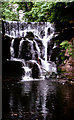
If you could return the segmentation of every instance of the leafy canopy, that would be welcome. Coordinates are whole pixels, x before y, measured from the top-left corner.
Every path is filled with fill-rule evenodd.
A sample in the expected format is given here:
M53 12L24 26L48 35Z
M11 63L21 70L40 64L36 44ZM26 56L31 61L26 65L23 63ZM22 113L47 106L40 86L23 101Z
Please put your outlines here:
M74 6L74 2L57 2L57 0L54 2L48 2L50 1L45 2L45 1L38 2L32 1L34 2L16 2L16 0L13 2L2 2L2 5L1 9L2 13L2 19L7 20L15 20L13 21L18 20L18 21L20 20L19 17L19 11L22 10L24 14L22 20L28 22L56 22L54 21L61 22L67 22L73 19L74 18L73 13ZM18 6L15 13L15 11L13 11L13 10L16 3Z

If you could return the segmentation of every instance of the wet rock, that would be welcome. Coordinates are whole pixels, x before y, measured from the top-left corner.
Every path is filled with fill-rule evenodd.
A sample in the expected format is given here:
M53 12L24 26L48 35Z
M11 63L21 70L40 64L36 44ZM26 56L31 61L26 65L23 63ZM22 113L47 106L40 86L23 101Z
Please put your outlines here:
M57 62L56 61L56 58L59 54L60 53L60 49L61 48L57 47L53 49L52 48L52 52L50 60L53 61Z
M34 41L33 43L33 47L36 52L37 50L36 45Z
M44 58L44 47L42 41L37 38L33 39L35 40L39 47L40 51L40 56L43 60Z
M45 35L45 32L43 30L40 32L41 37L42 39Z
M52 53L52 49L54 45L53 41L49 42L48 41L47 50L47 58L49 61L49 58Z
M5 61L6 59L10 59L11 55L10 54L10 47L11 43L9 42L11 42L11 38L7 36L2 36L2 61Z
M3 62L2 67L2 71L3 75L14 75L18 76L19 75L23 75L24 73L24 71L22 67L23 67L23 63L19 61L5 61L7 62Z
M38 52L35 52L35 56L34 54L35 57L36 62L38 59Z
M2 22L2 34L5 35L5 29L3 19Z
M27 61L27 63L28 67L32 69L32 77L35 78L39 78L40 76L40 68L38 62L37 64L35 60L31 60Z
M36 42L34 40L33 42L33 47L34 53L33 51L34 56L34 60L36 60L37 61L40 55L40 49Z
M50 28L48 28L48 35L50 35Z
M33 40L34 38L34 34L31 32L27 32L26 36L24 37L27 38L30 40Z
M35 78L39 78L40 76L40 71L38 65L35 63L34 62L32 69L32 77Z
M14 52L14 57L17 58L18 58L19 49L20 39L21 38L15 38L14 41L14 46L13 44Z
M20 54L21 58L27 60L31 60L32 58L32 52L33 54L32 48L33 46L31 42L27 40L22 42L24 43L21 45L21 49Z

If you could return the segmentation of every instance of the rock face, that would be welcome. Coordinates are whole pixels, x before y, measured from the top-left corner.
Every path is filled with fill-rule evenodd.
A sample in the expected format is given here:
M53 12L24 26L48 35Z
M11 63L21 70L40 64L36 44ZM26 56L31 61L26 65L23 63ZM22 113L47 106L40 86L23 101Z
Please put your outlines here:
M10 59L11 55L10 54L10 49L11 41L10 37L6 36L2 36L2 61L5 61L6 59Z
M35 78L39 78L40 76L40 71L38 65L35 63L34 62L32 69L32 77Z
M53 49L51 55L51 59L49 60L54 61L56 62L56 56L57 58L60 52L60 48L58 47L57 47Z
M18 76L19 75L23 75L24 73L24 71L22 67L23 67L23 66L22 62L18 61L7 61L3 63L2 70L3 75L14 75Z
M23 41L21 48L20 54L21 58L27 60L31 60L32 58L32 48L33 50L32 45L30 42L31 41L25 40L27 41Z
M69 50L71 53L72 49L71 47L69 48L66 48L66 45L65 48L64 48L60 48L60 52L58 49L57 52L55 48L52 52L51 59L52 60L54 60L56 54L57 56L58 54L58 59L59 61L58 66L59 64L58 69L59 71L63 71L63 76L73 79L72 78L74 79L73 76L74 78L73 71L73 67L74 61L71 55L69 55L68 49L69 49ZM73 23L63 24L58 24L58 23L55 25L57 33L56 32L57 36L54 37L53 40L54 41L59 45L60 45L60 43L66 40L69 42L67 43L71 43L69 44L73 45L74 37L74 21ZM61 58L62 55L58 53L63 53L63 56L65 60L63 61ZM61 50L62 49L62 52ZM62 69L59 69L60 68Z
M42 43L42 41L37 38L36 39L36 35L35 37L32 32L28 32L26 36L25 37L24 39L23 37L23 41L20 47L21 47L20 50L20 52L19 57L26 60L36 60L37 62L38 57L39 57L43 58L44 56L44 47ZM16 48L18 46L15 46L15 50ZM22 41L21 39L20 43ZM17 41L16 40L16 42L17 42ZM14 52L15 52L15 51L14 50ZM17 51L16 50L16 52L17 52Z
M14 52L14 57L17 58L18 58L19 49L20 39L19 38L15 38L14 41L14 46L13 44Z
M26 36L24 37L26 38L30 38L28 39L33 40L34 36L35 35L31 32L27 32Z
M63 62L66 64L62 64L58 67L60 67L63 72L64 70L63 76L64 76L70 79L74 79L74 71L73 73L74 69L74 60L71 55L67 61L67 59Z

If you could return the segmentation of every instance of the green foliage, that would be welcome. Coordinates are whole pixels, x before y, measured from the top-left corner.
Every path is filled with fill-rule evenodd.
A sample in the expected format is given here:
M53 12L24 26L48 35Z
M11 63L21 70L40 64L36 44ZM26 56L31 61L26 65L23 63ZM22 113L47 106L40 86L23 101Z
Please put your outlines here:
M6 3L2 3L2 19L5 20L12 20L10 21L16 20L17 22L18 18L18 12L16 13L12 10L13 6L15 3L5 2Z
M31 21L29 20L39 22L41 21L44 22L55 22L53 21L62 22L67 22L72 19L73 13L72 15L73 5L72 3L60 2L35 2L33 7L30 11L26 12L25 16L27 19L27 21ZM27 17L26 15L27 13Z
M18 1L10 2L3 2L2 5L2 18L6 20L19 20L18 14L19 12L19 10L23 10L23 11L25 14L23 18L24 20L25 21L30 22L28 21L35 22L56 22L54 21L61 22L67 22L73 18L73 2L57 2L57 0L54 2L51 1L51 2L46 1L48 2L43 1L37 2L16 2ZM14 13L12 9L13 9L13 6L14 4L18 4L17 13L16 15L15 11Z
M22 10L25 12L29 12L33 6L33 3L31 2L17 2L18 6L19 5L17 9L17 11Z
M64 41L59 45L61 45L61 49L66 49L64 50L68 49L69 53L72 51L69 49L72 49L72 45L66 40Z
M50 8L49 7L50 3L46 2L35 2L33 8L32 7L31 11L25 13L25 15L27 19L29 22L30 20L32 21L41 22L39 21L43 22L48 21L49 14L49 10ZM28 17L31 16L33 17ZM26 16L26 15L27 15L28 16ZM29 19L29 18L30 18L31 19Z
M63 60L65 60L65 53L67 49L68 51L68 53L67 53L69 56L72 55L73 51L72 53L72 44L70 43L66 40L64 41L59 45L61 45L60 49L61 47L60 57L61 55L61 60L65 61ZM64 50L64 51L63 52L63 50Z
M69 46L69 44L67 40L64 41L60 44L62 49L67 49Z

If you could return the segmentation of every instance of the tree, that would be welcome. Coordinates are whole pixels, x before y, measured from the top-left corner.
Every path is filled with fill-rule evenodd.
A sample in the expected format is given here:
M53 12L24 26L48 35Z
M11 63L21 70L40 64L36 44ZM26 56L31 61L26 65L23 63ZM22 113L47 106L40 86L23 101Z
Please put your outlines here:
M18 20L19 22L19 12L21 9L24 13L24 15L23 20L29 22L57 22L61 23L64 22L64 23L68 22L73 19L74 19L73 12L72 12L74 8L74 2L49 2L41 1L43 2L2 2L2 19L7 20ZM19 6L17 7L16 12L13 10L15 5L15 4Z

